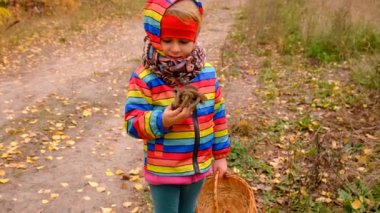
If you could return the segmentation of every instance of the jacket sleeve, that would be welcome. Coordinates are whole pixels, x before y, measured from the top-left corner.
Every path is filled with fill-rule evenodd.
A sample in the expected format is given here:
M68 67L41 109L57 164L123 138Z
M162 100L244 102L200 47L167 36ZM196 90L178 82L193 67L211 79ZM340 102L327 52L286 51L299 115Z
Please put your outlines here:
M125 109L124 124L127 133L133 137L143 139L152 139L161 137L168 132L163 127L162 119L163 111L161 110L153 110L152 100L151 95L151 91L148 85L134 72L131 77L128 87L127 100L125 105Z
M229 137L227 124L225 112L225 107L224 98L222 97L221 90L219 86L219 83L216 81L214 113L213 119L215 124L214 129L215 138L213 146L213 155L215 160L219 159L224 158L228 156L230 152L230 139Z

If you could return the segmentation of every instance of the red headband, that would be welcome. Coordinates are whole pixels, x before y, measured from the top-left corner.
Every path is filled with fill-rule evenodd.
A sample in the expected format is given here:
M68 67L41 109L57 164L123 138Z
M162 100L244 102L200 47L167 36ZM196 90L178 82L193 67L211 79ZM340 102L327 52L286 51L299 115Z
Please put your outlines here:
M189 40L193 42L195 42L198 30L198 24L194 21L184 22L175 16L171 15L164 15L161 21L161 38L176 38Z

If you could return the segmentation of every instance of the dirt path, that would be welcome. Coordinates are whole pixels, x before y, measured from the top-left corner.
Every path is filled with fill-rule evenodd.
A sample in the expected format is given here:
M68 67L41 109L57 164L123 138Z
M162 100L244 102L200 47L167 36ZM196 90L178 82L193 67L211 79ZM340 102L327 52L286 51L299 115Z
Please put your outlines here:
M32 48L12 59L0 80L0 141L0 169L4 174L0 178L7 179L8 183L0 184L0 208L2 212L27 213L48 212L102 212L102 208L111 208L116 212L129 212L136 207L140 207L140 212L146 212L147 208L141 197L144 193L135 191L134 184L144 183L141 179L135 182L121 180L121 175L117 175L117 170L129 171L142 166L142 147L139 141L126 136L122 127L125 90L129 75L138 62L142 49L143 31L140 18L127 21L123 20L111 21L97 29L93 29L64 44L59 43ZM207 16L199 40L208 52L208 59L212 62L219 60L220 50L233 21L232 14L236 12L241 1L225 0L222 5L218 0L203 0ZM129 208L123 207L124 202L133 202Z

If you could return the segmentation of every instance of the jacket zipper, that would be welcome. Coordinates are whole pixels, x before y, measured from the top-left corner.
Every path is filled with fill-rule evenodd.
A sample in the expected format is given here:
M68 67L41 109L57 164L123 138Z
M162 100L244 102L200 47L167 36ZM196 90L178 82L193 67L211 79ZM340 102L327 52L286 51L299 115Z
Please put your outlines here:
M197 118L197 110L196 107L192 115L192 116L194 127L195 139L194 143L193 160L193 165L195 172L196 173L200 173L197 157L198 157L199 146L200 142L200 137L199 124Z

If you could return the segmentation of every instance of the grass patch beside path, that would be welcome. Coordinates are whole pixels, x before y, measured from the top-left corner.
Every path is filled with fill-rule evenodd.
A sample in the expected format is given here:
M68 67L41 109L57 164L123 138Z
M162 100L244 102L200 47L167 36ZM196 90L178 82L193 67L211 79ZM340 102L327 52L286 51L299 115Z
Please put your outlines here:
M129 18L134 17L138 14L142 13L142 9L145 1L141 0L115 0L111 1L91 0L71 1L73 0L64 0L62 1L20 1L16 6L9 5L5 8L11 13L11 17L6 21L0 30L2 35L0 38L1 51L5 51L19 48L19 46L30 46L37 43L42 44L53 41L57 41L63 43L67 42L67 38L64 37L68 34L75 34L92 28L86 27L93 22L106 21L115 18ZM4 60L0 57L0 64Z
M270 1L259 0L249 2L245 8L244 13L247 18L244 35L249 35L247 38L253 48L261 44L275 44L282 54L293 54L302 53L306 56L324 63L339 61L343 61L355 56L365 53L380 53L380 27L378 13L380 6L377 2L366 0L361 4L367 5L361 7L353 0L346 1L342 0L333 1L332 3L321 0L306 1L302 0Z
M379 63L377 51L363 50L358 57L356 50L344 56L344 60L326 60L308 55L303 42L293 43L296 48L284 55L285 47L279 44L278 36L266 37L266 42L256 42L259 37L247 38L248 25L252 19L242 13L237 18L235 27L224 47L225 53L240 53L238 54L224 54L220 77L227 84L231 81L243 82L249 79L256 79L255 89L241 95L241 100L234 100L234 105L249 106L232 112L229 118L230 129L233 140L232 153L229 160L229 166L252 183L257 195L259 207L269 212L375 212L379 210L380 188L379 176L380 160L380 116ZM263 1L249 2L257 6L257 10L263 9L258 4ZM344 49L339 49L338 54L345 54ZM298 15L295 11L287 16ZM293 1L301 4L305 1ZM272 20L276 26L278 20Z

